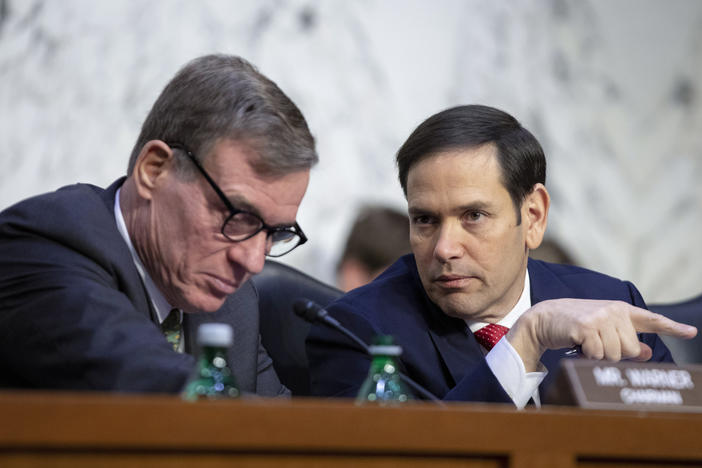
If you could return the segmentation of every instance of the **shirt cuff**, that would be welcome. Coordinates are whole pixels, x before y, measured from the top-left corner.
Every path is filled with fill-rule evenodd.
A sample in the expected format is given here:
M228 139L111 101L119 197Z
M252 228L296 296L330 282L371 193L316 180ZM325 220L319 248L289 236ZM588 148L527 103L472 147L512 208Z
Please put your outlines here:
M540 407L540 401L538 393L538 387L548 373L547 369L540 363L540 371L527 373L520 356L504 336L485 357L489 367L505 391L518 409L523 409L533 396L536 405Z

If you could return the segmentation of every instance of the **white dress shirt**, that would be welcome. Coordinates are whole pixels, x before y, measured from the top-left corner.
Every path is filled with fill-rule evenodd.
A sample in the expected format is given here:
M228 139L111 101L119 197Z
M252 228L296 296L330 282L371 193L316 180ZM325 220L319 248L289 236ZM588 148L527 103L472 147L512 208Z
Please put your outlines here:
M168 302L165 297L155 284L143 265L131 241L120 207L119 197L121 188L116 193L114 208L114 213L118 229L129 249L134 263L138 271L157 316L159 323L163 323L173 308ZM184 335L184 331L181 329L181 337L179 345L178 352L183 352ZM179 310L179 322L182 323L182 311Z
M532 397L536 406L540 408L540 401L538 387L547 374L546 368L540 363L541 371L527 373L521 357L507 340L503 337L489 352L483 348L487 364L505 391L512 400L518 409L522 409ZM525 276L523 291L517 303L507 315L496 324L511 328L524 312L531 307L529 274L527 269ZM470 330L474 332L487 325L488 323L465 320Z

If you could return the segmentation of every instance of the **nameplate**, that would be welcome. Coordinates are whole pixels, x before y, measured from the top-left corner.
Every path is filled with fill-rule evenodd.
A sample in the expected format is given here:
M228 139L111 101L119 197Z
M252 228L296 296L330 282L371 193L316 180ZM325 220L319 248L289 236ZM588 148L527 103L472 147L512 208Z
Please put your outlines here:
M694 365L678 366L667 363L643 363L627 361L615 363L582 359L566 359L561 361L561 374L554 390L545 401L551 404L570 404L589 409L670 411L681 412L702 412L702 366Z

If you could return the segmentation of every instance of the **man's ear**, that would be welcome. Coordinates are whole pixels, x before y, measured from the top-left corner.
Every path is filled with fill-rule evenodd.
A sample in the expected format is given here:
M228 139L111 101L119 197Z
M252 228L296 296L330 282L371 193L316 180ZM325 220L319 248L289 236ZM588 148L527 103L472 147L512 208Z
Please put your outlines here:
M158 184L169 172L174 170L174 156L173 151L165 142L158 140L150 140L142 148L137 158L132 175L137 191L142 198L151 199L154 190Z
M550 197L544 185L538 182L526 197L522 205L522 222L525 223L526 235L526 247L532 250L535 249L541 244L547 225L548 212L550 205Z

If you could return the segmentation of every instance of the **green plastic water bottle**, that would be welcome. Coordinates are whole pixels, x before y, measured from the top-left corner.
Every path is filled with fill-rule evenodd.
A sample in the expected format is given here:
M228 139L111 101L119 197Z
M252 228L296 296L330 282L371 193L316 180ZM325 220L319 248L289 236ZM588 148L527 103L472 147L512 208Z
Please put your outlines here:
M412 395L405 383L400 378L397 361L402 352L401 347L394 344L392 335L381 335L375 338L369 350L372 356L372 360L368 375L361 387L356 400L356 404L377 404L381 405L400 404L412 399Z
M185 400L194 401L202 399L213 399L236 398L240 393L234 376L227 362L227 351L233 344L233 333L230 325L222 323L205 323L198 328L197 341L200 352L196 369L186 385L182 395Z

